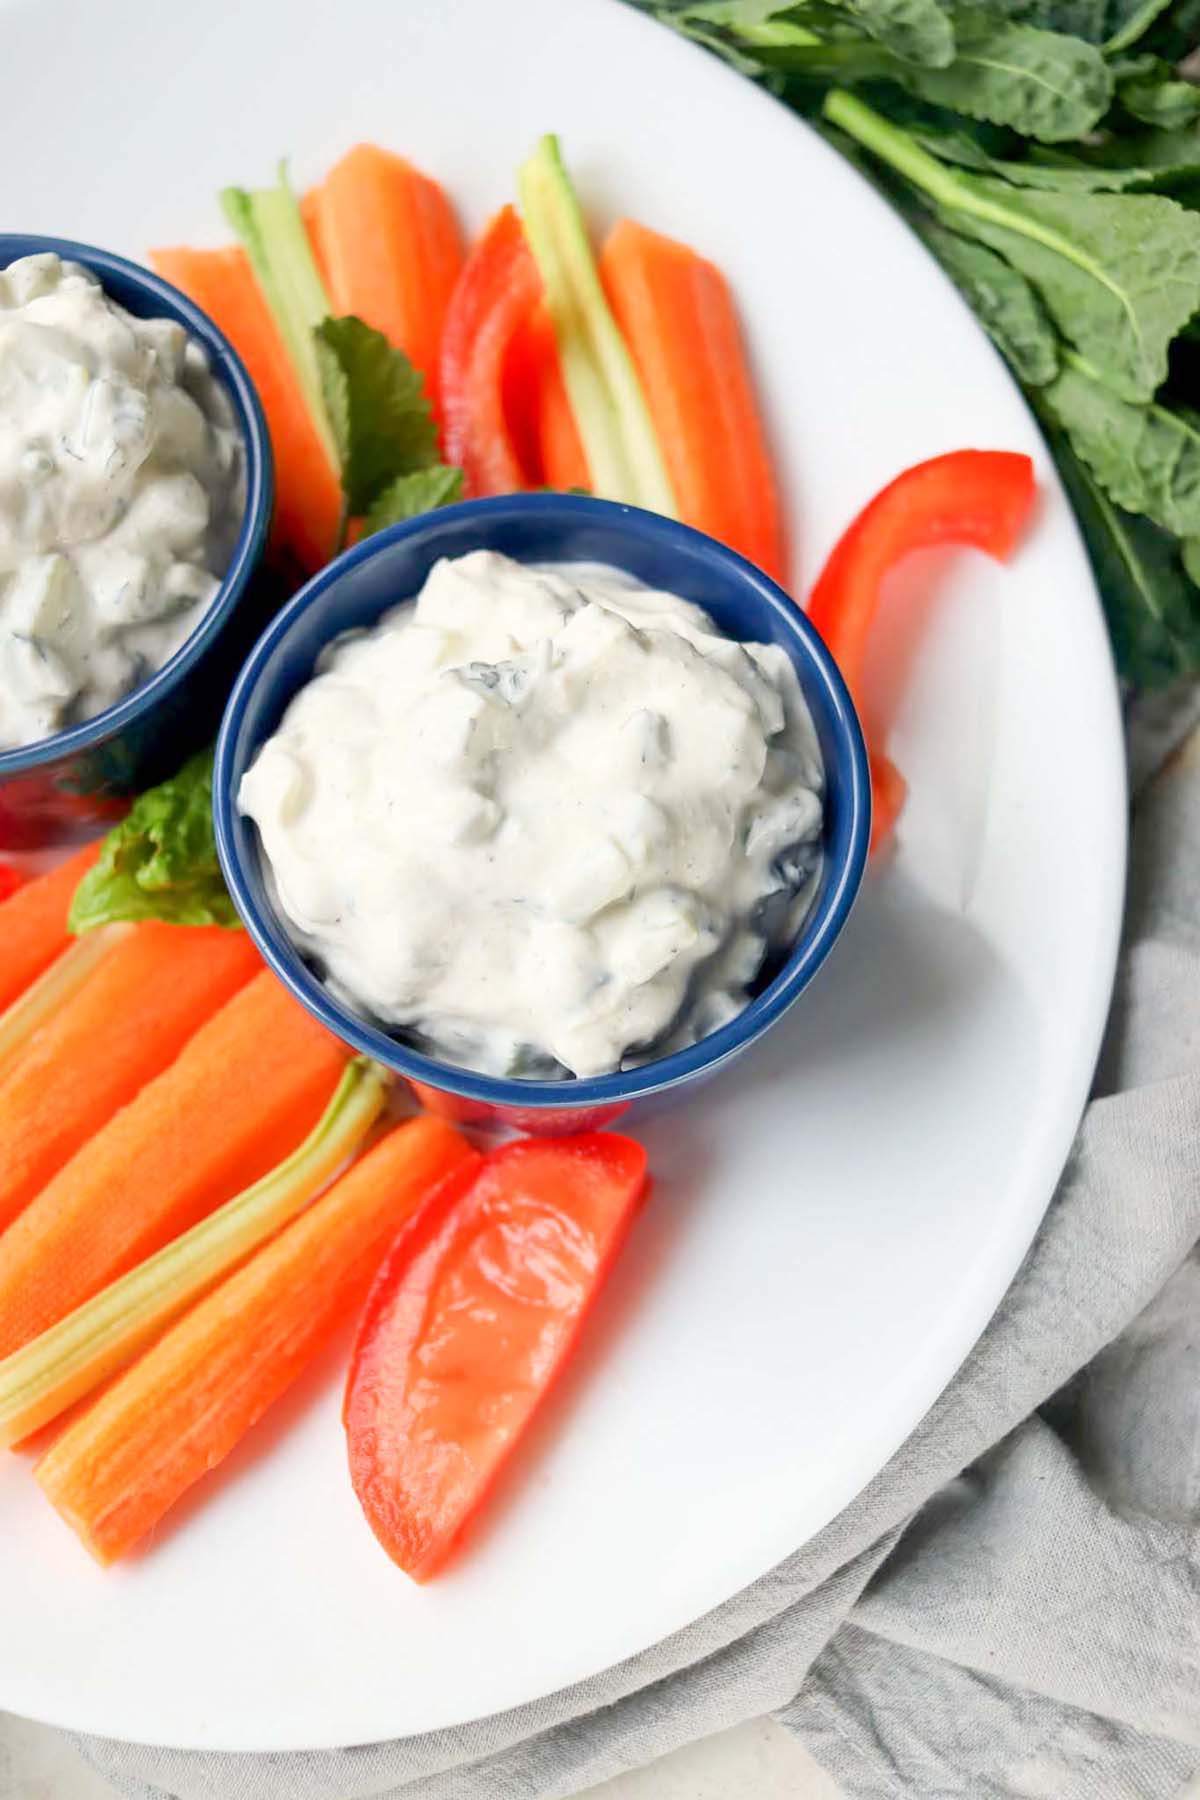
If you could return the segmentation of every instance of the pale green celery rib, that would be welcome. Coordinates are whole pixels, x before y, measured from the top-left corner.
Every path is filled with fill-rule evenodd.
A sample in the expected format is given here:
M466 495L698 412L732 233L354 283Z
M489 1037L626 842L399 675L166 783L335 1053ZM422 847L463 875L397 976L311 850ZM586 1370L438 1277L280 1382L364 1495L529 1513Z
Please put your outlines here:
M339 467L339 456L323 396L314 337L315 329L330 315L331 307L312 250L297 199L282 166L275 187L251 190L228 188L221 195L222 208L247 251L254 273L276 322L304 392L312 416L335 468Z
M0 1016L0 1072L20 1052L36 1030L54 1015L82 986L99 963L121 938L135 928L130 924L114 924L102 928L72 943L49 966Z
M543 283L562 364L563 375L596 494L676 517L678 509L645 396L627 346L609 307L588 238L586 225L554 135L545 136L518 174L525 231Z
M0 1448L12 1446L53 1419L128 1361L190 1302L296 1216L353 1153L382 1111L391 1078L379 1065L362 1056L349 1063L321 1119L300 1147L266 1176L0 1363Z

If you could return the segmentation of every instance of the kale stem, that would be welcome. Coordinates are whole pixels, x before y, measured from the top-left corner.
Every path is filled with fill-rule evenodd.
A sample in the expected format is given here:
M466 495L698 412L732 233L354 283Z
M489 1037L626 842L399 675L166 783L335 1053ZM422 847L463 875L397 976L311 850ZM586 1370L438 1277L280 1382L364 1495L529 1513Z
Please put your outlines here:
M937 203L955 209L962 209L971 196L961 189L958 178L936 158L917 144L907 133L890 123L854 95L843 89L832 89L826 98L823 111L828 119L931 196Z
M824 116L930 196L937 206L1026 237L1065 258L1106 289L1135 323L1128 298L1101 264L1059 231L1041 221L1024 205L1019 191L1013 190L1011 199L992 199L984 187L1003 191L1003 183L955 173L918 145L905 131L895 127L851 93L834 88L825 99Z

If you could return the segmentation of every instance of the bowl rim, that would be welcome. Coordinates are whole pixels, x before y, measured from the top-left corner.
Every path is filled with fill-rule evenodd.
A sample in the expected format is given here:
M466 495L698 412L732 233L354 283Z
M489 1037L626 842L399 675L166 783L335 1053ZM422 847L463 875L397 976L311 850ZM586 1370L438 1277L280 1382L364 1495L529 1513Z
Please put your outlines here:
M213 373L229 396L245 447L246 499L241 526L222 583L195 630L159 670L112 705L88 719L28 745L0 751L0 782L102 745L154 708L187 674L218 637L241 596L265 546L274 503L274 463L265 416L259 396L238 352L217 325L178 288L130 259L80 241L38 234L0 231L0 271L23 256L51 253L84 266L97 276L107 293L107 279L114 276L143 290L153 304L175 318L204 349Z
M334 1034L405 1078L462 1098L508 1109L578 1108L625 1102L664 1090L724 1064L769 1029L797 999L828 955L854 904L866 865L871 815L868 759L861 725L845 681L818 631L788 593L746 558L689 526L626 504L591 497L542 492L472 499L391 526L344 552L305 584L269 625L247 658L228 701L218 735L213 782L214 819L218 856L236 908L264 959L297 999ZM453 517L597 518L597 514L615 527L702 555L771 608L790 635L806 700L812 707L814 688L831 730L845 782L848 825L846 854L776 977L735 1018L691 1046L632 1069L599 1076L550 1080L492 1076L442 1061L400 1043L335 999L307 966L271 907L261 909L243 870L234 782L242 721L268 661L299 619L353 568Z

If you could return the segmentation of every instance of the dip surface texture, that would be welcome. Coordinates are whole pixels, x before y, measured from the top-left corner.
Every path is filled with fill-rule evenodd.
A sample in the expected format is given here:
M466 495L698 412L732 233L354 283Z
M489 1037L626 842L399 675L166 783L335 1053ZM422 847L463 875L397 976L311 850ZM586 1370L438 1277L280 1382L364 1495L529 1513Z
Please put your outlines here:
M416 601L331 646L242 781L239 804L258 826L279 902L299 942L343 1000L435 1056L488 1073L547 1078L611 1073L695 1041L739 1013L768 952L795 933L819 872L823 773L814 731L791 661L781 647L733 643L697 607L602 566L533 569L486 550L435 565Z
M227 396L210 372L204 353L173 320L135 318L110 299L89 271L49 254L20 259L0 274L0 750L25 746L97 714L160 669L196 628L219 588L245 510L244 449Z

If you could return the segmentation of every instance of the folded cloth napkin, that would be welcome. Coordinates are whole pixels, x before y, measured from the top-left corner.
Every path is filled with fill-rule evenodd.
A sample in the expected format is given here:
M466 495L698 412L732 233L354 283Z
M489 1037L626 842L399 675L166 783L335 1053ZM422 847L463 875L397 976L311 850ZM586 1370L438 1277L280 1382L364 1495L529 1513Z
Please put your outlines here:
M79 1739L79 1750L124 1795L141 1800L519 1800L564 1796L688 1741L769 1710L798 1734L854 1800L1144 1800L1175 1794L1200 1766L1200 1264L1193 1253L1200 1226L1200 736L1148 788L1137 813L1127 942L1099 1084L1040 1234L991 1325L951 1385L888 1466L841 1516L770 1574L681 1633L593 1679L503 1715L417 1738L306 1755L215 1755Z

